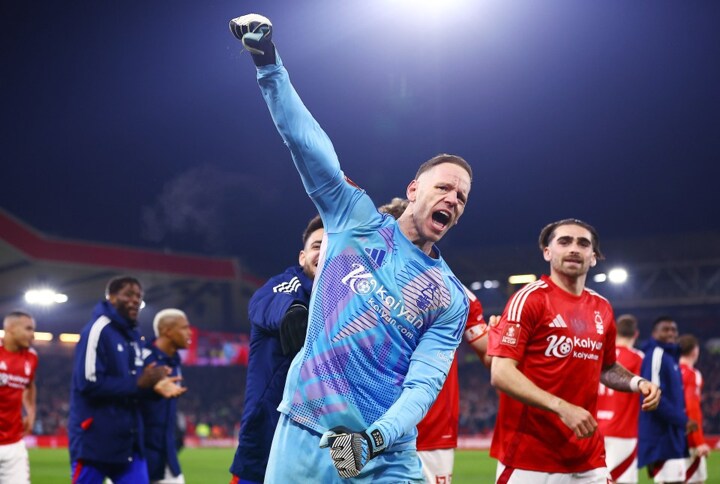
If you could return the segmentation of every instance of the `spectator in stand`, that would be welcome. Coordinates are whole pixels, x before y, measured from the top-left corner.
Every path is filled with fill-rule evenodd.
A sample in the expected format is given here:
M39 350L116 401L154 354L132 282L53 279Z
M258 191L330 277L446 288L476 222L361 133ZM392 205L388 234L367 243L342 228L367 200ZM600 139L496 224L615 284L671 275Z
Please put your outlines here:
M641 414L639 422L639 436L638 467L648 467L648 474L658 483L672 484L685 482L686 466L685 460L688 456L686 433L696 430L696 424L687 418L685 410L684 392L679 364L680 349L677 343L678 330L676 322L672 318L664 316L654 322L651 337L643 349L645 354L642 366L642 376L660 386L662 393L662 398L656 412Z
M700 348L697 338L689 333L678 337L678 343L680 350L680 368L682 377L687 416L689 420L696 423L697 429L688 433L687 438L690 456L686 461L686 483L704 483L707 479L707 464L706 459L710 451L710 447L705 440L703 430L703 417L701 407L701 398L703 386L703 377L701 373L695 366L699 358Z
M31 346L34 338L35 322L30 314L19 311L13 311L6 316L3 321L4 336L0 348L0 483L24 484L30 482L28 453L22 437L32 431L36 414L36 392L35 375L38 362L37 354ZM24 419L22 415L23 408L26 413Z
M604 438L606 453L606 462L613 481L618 484L633 483L638 483L637 451L638 439L638 420L640 412L640 400L637 394L614 391L601 383L599 388L597 417L598 427ZM633 347L639 335L637 319L633 315L627 314L618 317L616 321L617 330L616 345L616 354L618 363L634 374L640 374L644 354Z
M159 484L184 484L185 480L180 467L176 449L177 399L173 398L168 399L152 391L146 391L141 403L142 414L145 430L144 435L148 472L151 482ZM191 341L191 330L189 322L184 312L178 309L164 309L157 313L153 322L154 339L147 344L143 352L145 367L153 365L164 366L170 369L169 377L182 378L181 361L178 350L187 348Z

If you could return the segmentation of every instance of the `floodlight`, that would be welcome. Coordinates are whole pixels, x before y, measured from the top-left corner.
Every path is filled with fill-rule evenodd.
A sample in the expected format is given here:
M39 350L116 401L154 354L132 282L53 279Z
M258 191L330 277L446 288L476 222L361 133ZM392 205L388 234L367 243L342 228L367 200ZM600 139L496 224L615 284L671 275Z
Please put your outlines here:
M61 342L68 343L76 343L80 340L80 336L79 334L67 333L62 333L59 335L59 339Z
M54 304L67 302L68 298L67 295L58 293L51 289L34 289L26 291L25 296L26 303L44 306L48 306Z
M472 291L476 291L482 288L482 284L478 281L477 281L470 283L470 288Z
M594 276L593 279L595 282L600 283L606 282L607 278L607 275L604 273L599 273Z
M35 332L34 335L34 339L37 341L52 341L53 337L52 333L46 332Z
M511 284L526 284L531 283L537 280L537 277L533 274L523 274L519 275L513 275L508 278L508 282Z
M625 283L628 277L628 274L626 270L622 268L616 268L609 271L608 276L609 281L614 284L620 284Z

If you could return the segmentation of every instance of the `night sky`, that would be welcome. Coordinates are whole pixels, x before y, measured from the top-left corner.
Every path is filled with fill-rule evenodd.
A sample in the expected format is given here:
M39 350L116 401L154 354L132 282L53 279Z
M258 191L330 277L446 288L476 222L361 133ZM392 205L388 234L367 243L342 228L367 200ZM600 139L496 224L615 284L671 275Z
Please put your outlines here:
M58 237L238 258L257 275L267 277L295 262L303 227L314 211L260 95L251 58L227 29L230 17L259 12L273 20L275 42L300 96L332 139L345 172L379 204L404 193L419 164L439 152L457 153L472 163L476 175L464 218L440 245L449 261L454 249L532 242L543 225L558 218L577 217L594 224L605 238L617 238L720 230L718 187L720 154L720 2L530 1L289 0L247 1L206 0L52 1L4 1L0 6L2 69L0 76L2 171L0 206L44 233Z

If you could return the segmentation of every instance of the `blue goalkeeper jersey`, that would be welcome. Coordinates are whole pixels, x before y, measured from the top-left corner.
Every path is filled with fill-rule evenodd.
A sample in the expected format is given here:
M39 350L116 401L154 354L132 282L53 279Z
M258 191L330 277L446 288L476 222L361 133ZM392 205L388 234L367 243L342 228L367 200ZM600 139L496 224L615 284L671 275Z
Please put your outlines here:
M414 444L417 424L434 400L449 370L467 318L468 302L463 288L434 247L437 258L430 258L404 236L393 217L380 214L367 194L344 176L330 140L300 101L278 56L278 64L258 68L258 80L276 126L290 150L307 192L317 207L323 220L326 238L312 294L306 344L291 364L279 410L298 423L320 433L341 425L357 431L374 425L382 430L388 445Z

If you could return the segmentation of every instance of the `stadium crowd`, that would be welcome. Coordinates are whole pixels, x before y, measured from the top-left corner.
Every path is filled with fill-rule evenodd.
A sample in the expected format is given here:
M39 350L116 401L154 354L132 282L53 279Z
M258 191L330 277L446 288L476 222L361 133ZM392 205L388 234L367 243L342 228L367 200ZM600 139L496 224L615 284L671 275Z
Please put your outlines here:
M240 365L230 366L185 366L183 383L190 390L178 400L179 413L183 416L188 436L199 437L235 438L242 413L246 368ZM62 436L67 434L67 420L69 408L69 385L72 363L70 356L48 354L40 347L39 352L41 363L38 368L38 406L34 435L51 435ZM482 434L492 432L497 412L497 394L490 384L488 372L479 360L468 351L459 364L460 387L460 435ZM720 353L703 351L698 367L706 378L702 402L704 417L704 430L706 434L720 434ZM209 434L204 436L204 427L210 428ZM199 423L201 431L199 436L197 430Z

